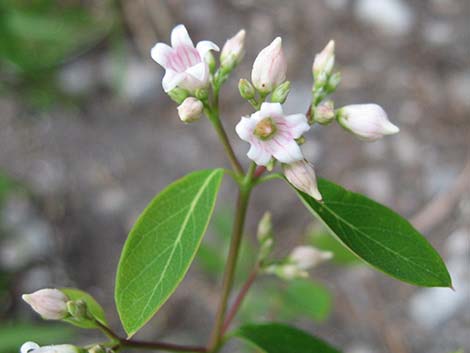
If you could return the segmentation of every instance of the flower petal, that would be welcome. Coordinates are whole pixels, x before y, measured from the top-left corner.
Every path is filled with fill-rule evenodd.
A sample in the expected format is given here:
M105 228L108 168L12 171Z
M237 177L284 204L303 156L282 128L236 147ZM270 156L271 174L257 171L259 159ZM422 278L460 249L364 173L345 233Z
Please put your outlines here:
M165 92L169 92L173 89L185 79L186 75L185 73L178 73L172 70L168 69L169 70L166 70L165 74L162 80L162 85Z
M250 148L250 149L247 154L248 158L249 158L254 161L257 165L264 166L265 166L270 162L271 158L271 154L267 151L264 149L262 145L257 143L253 143Z
M200 41L199 43L198 41L196 48L202 58L204 58L205 54L211 50L218 51L220 50L218 46L214 43L210 41Z
M151 50L151 55L152 59L158 63L160 65L165 68L167 68L167 64L169 60L169 54L170 56L173 50L171 47L164 43L157 43Z
M236 126L236 131L239 137L243 140L249 142L252 140L253 136L253 132L255 128L256 124L256 121L247 117L242 117L240 121Z
M186 70L186 73L192 76L198 80L205 82L208 77L208 68L206 63L205 62L201 62L191 67Z
M308 123L306 116L303 114L295 114L287 116L286 115L285 119L287 122L289 127L290 133L293 137L295 139L299 138L300 137L306 132L310 129L310 125Z
M263 117L272 116L281 116L283 115L283 111L282 106L280 103L273 103L265 102L261 104L260 112Z
M296 161L303 160L304 158L302 154L301 150L299 146L295 140L290 140L277 136L272 139L273 140L268 141L273 155L276 159L283 163L292 163Z
M191 39L185 26L181 24L179 25L175 26L171 33L171 44L173 48L183 45L194 47L194 45Z

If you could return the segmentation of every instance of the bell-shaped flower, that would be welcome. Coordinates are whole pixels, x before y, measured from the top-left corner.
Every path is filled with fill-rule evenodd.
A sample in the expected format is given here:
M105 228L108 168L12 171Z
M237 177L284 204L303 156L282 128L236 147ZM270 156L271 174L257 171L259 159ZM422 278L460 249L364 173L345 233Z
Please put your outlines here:
M30 294L26 294L22 296L22 299L31 306L33 310L37 312L43 319L50 320L61 320L68 316L67 303L69 299L64 293L57 289L42 289Z
M281 104L279 103L263 103L260 110L247 117L242 117L240 122L236 125L236 131L241 139L250 143L251 147L246 155L259 165L267 166L273 157L283 163L292 163L304 159L300 148L296 140L302 136L310 127L304 114L284 115Z
M301 160L293 163L287 164L283 164L283 170L284 174L289 182L295 187L311 196L318 201L322 201L322 195L318 189L316 176L312 164L305 160Z
M282 39L277 36L270 45L263 49L261 51L256 58L253 65L251 76L253 85L262 93L268 93L285 81L286 77L287 65L286 59L282 47Z
M245 52L244 45L245 38L246 34L245 30L240 30L236 35L231 38L227 40L222 49L220 57L220 62L222 67L229 69L231 69L240 63L243 58Z
M210 41L202 41L194 45L184 25L179 24L173 29L171 35L171 47L164 43L158 43L151 49L151 57L166 70L162 83L163 88L167 93L177 86L192 92L199 88L207 87L209 80L209 68L207 63L204 58L207 53L211 50L219 50L218 46Z
M203 103L196 98L192 97L187 97L177 108L179 117L183 122L188 123L193 122L199 120L202 114L203 110Z
M66 344L60 345L40 346L34 342L25 342L22 346L19 353L79 353L84 350L72 345Z
M374 141L379 139L386 135L395 134L399 132L399 128L390 122L385 111L378 104L358 104L356 105L348 105L338 110L337 114L337 118L340 125L360 138L366 141Z

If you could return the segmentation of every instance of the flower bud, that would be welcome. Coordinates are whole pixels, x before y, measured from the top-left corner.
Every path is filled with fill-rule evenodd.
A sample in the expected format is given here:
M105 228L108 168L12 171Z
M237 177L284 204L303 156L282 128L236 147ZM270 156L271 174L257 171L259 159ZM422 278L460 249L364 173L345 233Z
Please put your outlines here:
M172 91L167 92L168 96L175 102L178 104L180 104L189 96L189 92L182 88L176 87L171 90Z
M66 295L59 290L55 289L43 289L30 294L26 294L22 296L22 299L31 306L33 310L37 312L43 319L50 320L62 320L68 316L67 305L68 299Z
M305 271L314 267L325 261L330 259L333 257L333 253L326 251L322 251L316 248L309 246L299 246L294 248L289 257L291 263L301 270Z
M255 96L255 90L253 86L248 80L244 79L240 79L238 86L241 97L248 100L253 99Z
M253 65L251 77L253 85L262 93L266 94L271 92L276 87L286 80L287 63L282 48L282 39L277 36L270 45L262 50L257 56Z
M193 97L187 97L177 108L179 116L182 121L186 123L190 123L199 120L203 111L203 105L201 101Z
M399 132L399 128L390 122L385 111L378 104L358 104L343 107L337 111L337 118L340 125L360 138L366 141L374 141L379 139L386 135L395 134Z
M271 102L277 103L281 103L281 104L285 103L285 102L290 91L290 87L291 85L289 81L285 81L285 82L276 87L272 94L271 98Z
M208 90L204 88L200 88L195 91L195 97L200 100L203 101L207 101L209 94Z
M210 51L206 53L204 57L204 60L207 64L209 69L209 73L214 74L216 70L216 61L214 56L211 51Z
M231 38L227 40L223 47L220 57L221 67L222 67L228 70L231 70L240 63L244 55L244 43L246 34L245 30L240 30L236 35Z
M320 124L325 125L326 125L332 122L335 118L334 104L333 101L329 100L327 101L322 103L318 106L316 108L314 114L314 121Z
M304 270L301 269L295 265L289 264L284 264L286 265L277 266L274 273L281 278L287 280L291 280L299 278L304 278L308 277L308 272Z
M96 345L88 349L88 353L108 353L107 349L101 345Z
M311 196L318 201L322 201L322 197L318 189L316 177L312 164L305 160L301 160L290 164L283 164L283 170L284 174L289 182L296 188L306 193Z
M20 353L29 353L34 351L40 348L40 347L37 343L33 342L26 342L21 346L20 351Z
M326 46L321 52L316 55L313 63L312 70L315 80L318 80L322 74L328 76L331 72L333 68L335 59L335 42L331 39Z
M326 85L325 90L327 94L333 93L336 89L341 81L341 73L339 72L337 72L328 77L328 81Z
M270 212L265 212L258 225L257 236L259 242L261 243L267 239L272 237L273 228L272 225L272 217Z

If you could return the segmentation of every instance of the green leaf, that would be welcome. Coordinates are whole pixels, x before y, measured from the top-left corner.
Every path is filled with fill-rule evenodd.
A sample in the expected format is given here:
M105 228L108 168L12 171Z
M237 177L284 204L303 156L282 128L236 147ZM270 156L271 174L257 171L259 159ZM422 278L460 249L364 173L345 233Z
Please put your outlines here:
M323 341L303 331L284 324L269 323L267 324L261 324L257 325L253 324L243 326L236 330L233 335L251 343L266 353L292 353L296 352L307 353L338 353L340 352Z
M290 311L287 314L291 313L296 316L307 316L317 322L323 321L327 319L331 311L332 301L330 292L322 285L307 279L300 279L289 281L283 295L283 299L284 307Z
M324 223L327 227L341 242L361 259L378 269L398 279L415 285L433 287L451 287L451 278L441 257L425 238L406 220L390 209L360 194L349 191L338 185L320 178L318 185L324 201L319 202L303 192L296 190L304 205L318 218Z
M12 323L10 324L4 324L0 326L0 353L5 353L18 352L20 347L24 342L33 341L41 345L62 344L65 342L71 341L73 337L73 331L68 327L53 325L35 325L23 323Z
M62 288L61 291L71 300L83 300L87 305L88 310L91 315L100 323L107 326L108 325L105 317L105 313L103 309L99 303L89 294L83 291L78 289L68 288ZM81 328L96 328L97 324L91 320L81 320L79 321L73 318L69 318L64 320L65 321Z
M156 312L174 291L183 278L194 258L207 227L214 208L217 195L223 176L223 169L216 169L194 172L173 183L154 198L141 215L131 231L124 247L118 267L115 296L118 311L125 330L131 336L143 326Z

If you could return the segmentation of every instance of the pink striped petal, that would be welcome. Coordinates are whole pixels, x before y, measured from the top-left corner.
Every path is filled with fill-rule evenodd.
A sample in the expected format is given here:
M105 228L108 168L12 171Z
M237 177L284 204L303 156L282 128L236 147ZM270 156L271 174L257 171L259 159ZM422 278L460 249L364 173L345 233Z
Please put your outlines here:
M153 60L166 69L169 61L170 61L170 57L173 51L171 47L164 43L157 43L151 50L151 56Z
M177 48L178 46L183 45L194 47L194 45L191 39L185 26L181 24L179 25L178 25L172 30L171 35L171 44L173 48Z

